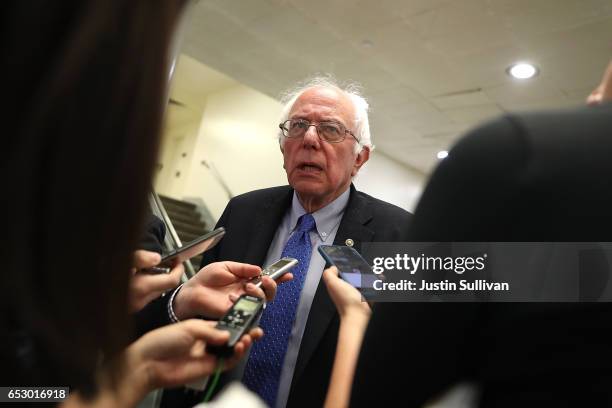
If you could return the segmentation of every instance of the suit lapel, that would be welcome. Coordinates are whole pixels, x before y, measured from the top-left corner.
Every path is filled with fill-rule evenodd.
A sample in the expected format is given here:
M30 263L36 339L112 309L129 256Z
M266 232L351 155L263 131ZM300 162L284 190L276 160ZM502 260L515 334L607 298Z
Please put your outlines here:
M304 336L302 340L292 382L292 388L297 384L302 373L308 362L312 357L318 345L337 312L335 306L328 293L324 283L321 278L309 314ZM365 201L359 196L354 186L351 184L351 191L349 200L334 240L334 245L344 245L348 239L353 240L355 249L360 251L362 242L371 242L374 236L374 232L366 226L373 216Z
M248 246L245 253L244 262L262 266L275 233L282 220L282 219L288 208L290 208L293 195L293 189L287 186L287 189L273 199L263 204L254 210L253 214L254 220L254 227L252 230L252 234L248 239Z

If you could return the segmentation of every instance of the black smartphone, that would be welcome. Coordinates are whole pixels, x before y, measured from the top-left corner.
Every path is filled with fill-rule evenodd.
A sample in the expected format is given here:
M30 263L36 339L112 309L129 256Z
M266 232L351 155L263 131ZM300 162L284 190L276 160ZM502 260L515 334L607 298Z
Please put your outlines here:
M223 330L230 332L230 337L227 343L221 346L207 345L207 351L218 356L226 357L232 355L234 347L243 335L248 333L256 324L263 309L264 301L260 298L248 295L241 295L238 299L226 314L217 322L216 329Z
M328 263L337 267L341 278L357 288L369 292L374 290L374 282L377 280L385 280L383 274L374 274L372 268L362 256L352 247L337 245L319 245L318 251Z
M163 256L160 264L162 267L184 262L195 256L196 256L214 247L221 239L225 233L225 229L221 227L193 240L179 248Z

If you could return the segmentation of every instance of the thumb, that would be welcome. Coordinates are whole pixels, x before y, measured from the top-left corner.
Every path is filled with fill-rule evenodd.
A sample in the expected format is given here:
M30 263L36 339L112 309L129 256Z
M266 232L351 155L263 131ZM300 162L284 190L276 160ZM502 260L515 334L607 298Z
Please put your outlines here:
M331 266L331 267L324 270L323 274L323 278L326 284L330 284L333 279L338 277L338 271L337 267L333 266Z
M184 322L185 328L194 338L203 340L207 343L211 343L217 345L221 345L228 341L229 336L229 332L223 330L219 330L211 326L210 322L208 322L198 319L191 319Z
M258 266L250 264L236 262L230 261L224 261L223 263L227 269L233 274L238 277L243 278L251 278L257 276L261 273L261 268Z
M158 253L142 250L136 250L134 256L134 263L135 267L140 268L144 268L151 267L157 265L161 261L161 257Z

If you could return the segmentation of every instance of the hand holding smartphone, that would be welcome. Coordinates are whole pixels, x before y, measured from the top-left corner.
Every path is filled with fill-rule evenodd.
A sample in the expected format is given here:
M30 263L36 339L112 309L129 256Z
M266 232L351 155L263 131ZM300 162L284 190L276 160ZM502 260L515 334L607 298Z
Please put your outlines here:
M373 290L373 281L386 279L382 274L374 274L371 267L363 257L352 247L337 245L320 245L317 250L329 264L336 266L342 279L359 289L366 290Z
M153 274L168 273L173 265L182 263L214 247L221 239L225 233L225 229L221 227L191 241L162 257L160 264L154 267L141 270L144 273Z

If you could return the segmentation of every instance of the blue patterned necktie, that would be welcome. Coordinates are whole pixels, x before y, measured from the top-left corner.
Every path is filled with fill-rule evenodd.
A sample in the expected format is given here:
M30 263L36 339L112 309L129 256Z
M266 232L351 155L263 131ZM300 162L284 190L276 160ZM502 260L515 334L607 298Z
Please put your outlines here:
M301 292L310 260L312 249L309 232L315 228L315 220L311 214L303 214L298 221L298 227L288 240L281 257L295 257L299 262L293 269L293 280L283 284L278 289L275 300L268 304L261 318L259 325L264 331L264 337L253 345L244 372L243 383L263 398L270 407L274 407L278 391L281 371L297 309Z

